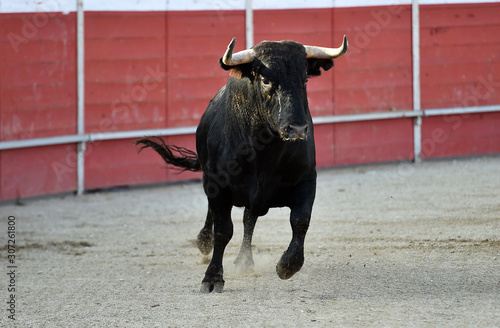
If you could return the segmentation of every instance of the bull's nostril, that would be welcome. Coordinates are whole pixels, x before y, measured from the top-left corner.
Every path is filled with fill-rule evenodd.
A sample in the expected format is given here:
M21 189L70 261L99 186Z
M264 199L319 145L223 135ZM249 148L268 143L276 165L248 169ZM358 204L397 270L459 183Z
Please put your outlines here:
M308 130L308 125L306 124L290 124L288 129L288 133L291 138L295 137L296 138L305 138Z

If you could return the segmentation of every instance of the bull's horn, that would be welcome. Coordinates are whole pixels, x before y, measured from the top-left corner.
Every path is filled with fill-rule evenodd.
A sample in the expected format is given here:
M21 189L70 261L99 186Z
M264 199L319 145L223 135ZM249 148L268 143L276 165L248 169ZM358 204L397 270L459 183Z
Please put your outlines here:
M254 55L253 50L249 49L238 52L234 54L233 55L234 46L237 38L233 38L228 47L222 59L222 61L225 65L230 66L234 66L238 65L252 62L254 58Z
M337 58L343 56L347 52L348 48L348 44L346 36L344 35L343 41L342 45L338 48L328 48L312 46L304 46L306 50L306 58L327 59L332 59Z

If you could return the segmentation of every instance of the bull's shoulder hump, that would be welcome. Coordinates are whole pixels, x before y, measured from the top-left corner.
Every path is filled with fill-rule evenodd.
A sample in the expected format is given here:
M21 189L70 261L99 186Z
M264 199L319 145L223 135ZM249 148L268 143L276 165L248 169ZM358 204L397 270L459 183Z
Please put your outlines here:
M211 103L219 103L223 97L225 93L226 89L226 85L224 85L224 86L220 88L214 97L211 101Z

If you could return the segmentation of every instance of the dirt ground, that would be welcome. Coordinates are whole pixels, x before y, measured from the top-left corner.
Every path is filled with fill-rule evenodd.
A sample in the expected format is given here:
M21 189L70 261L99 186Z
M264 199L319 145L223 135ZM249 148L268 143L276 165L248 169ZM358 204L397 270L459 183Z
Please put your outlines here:
M275 209L258 220L253 242L255 266L253 273L239 274L233 265L242 239L242 209L233 209L235 233L225 253L225 293L204 295L200 293L201 282L207 263L195 246L195 238L203 223L207 206L200 181L148 188L26 201L24 205L0 204L0 231L8 231L8 216L15 216L16 247L15 257L15 321L8 318L8 304L3 303L0 319L0 327L331 327L500 327L500 156L411 164L395 164L323 170L319 172L317 197L306 242L306 259L303 269L288 281L282 281L275 274L275 265L291 239L287 209ZM0 297L6 302L10 299L7 248L3 246L0 256ZM1 233L1 245L7 245L7 233Z

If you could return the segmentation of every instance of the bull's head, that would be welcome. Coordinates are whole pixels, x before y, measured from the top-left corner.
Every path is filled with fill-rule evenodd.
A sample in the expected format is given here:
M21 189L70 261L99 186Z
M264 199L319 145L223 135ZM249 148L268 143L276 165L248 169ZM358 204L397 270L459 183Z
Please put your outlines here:
M333 65L333 59L342 56L347 52L348 44L345 35L340 48L327 48L311 46L305 46L292 41L271 42L267 41L262 42L250 49L238 52L233 54L235 39L231 41L226 52L220 61L221 67L227 70L232 69L231 76L241 80L237 82L234 91L233 108L246 111L246 116L256 124L264 122L273 132L278 134L284 140L306 140L311 132L312 121L308 106L306 88L307 81L310 76L317 76L321 74L321 68L328 71Z

